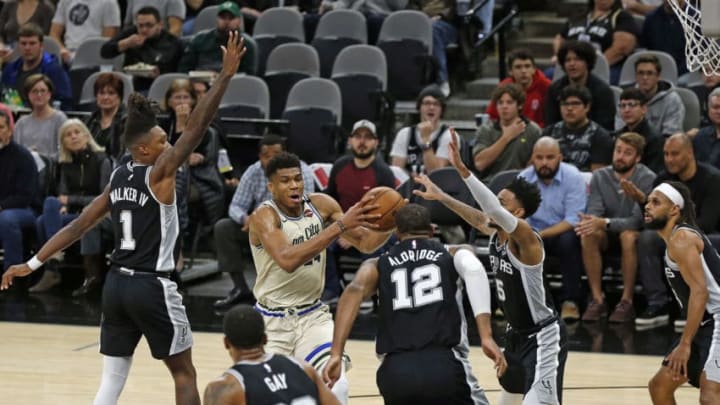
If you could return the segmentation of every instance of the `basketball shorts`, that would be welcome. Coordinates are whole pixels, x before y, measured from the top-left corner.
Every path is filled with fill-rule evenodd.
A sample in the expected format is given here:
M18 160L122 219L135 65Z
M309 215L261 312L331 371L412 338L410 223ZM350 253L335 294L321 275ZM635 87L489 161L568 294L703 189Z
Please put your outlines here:
M713 342L713 333L718 324L717 320L716 322L710 322L698 328L697 332L691 343L691 350L687 365L688 382L693 386L699 388L700 384L700 377L705 367L709 368L710 373L707 374L707 378L711 380L712 369L717 369L709 356ZM680 337L678 336L673 343L665 356L669 355L680 342ZM720 382L720 374L715 374L715 382ZM720 353L716 353L716 358L720 363ZM664 359L661 365L667 366L668 362ZM720 341L716 344L720 345Z
M505 348L504 352L508 365L507 371L500 379L500 384L506 392L524 394L524 403L541 404L560 404L562 400L562 392L564 369L567 356L567 334L564 322L560 320L543 327L535 333L528 334L519 332L509 328L505 337Z
M484 392L472 374L467 358L461 355L459 351L446 348L429 348L419 351L392 353L385 356L376 374L376 381L377 385L386 405L425 405L448 404L481 404L485 405L489 403Z
M100 351L103 355L124 357L132 356L141 336L146 336L153 358L163 359L189 349L192 345L193 339L182 298L177 291L177 284L161 274L134 272L130 270L113 268L108 274L103 290L100 347Z
M317 302L303 306L282 308L269 308L257 303L254 308L263 315L268 339L265 349L267 352L288 355L307 362L318 371L322 371L329 358L333 334L334 323L328 306L317 300ZM346 355L345 359L346 371L350 368L349 359Z

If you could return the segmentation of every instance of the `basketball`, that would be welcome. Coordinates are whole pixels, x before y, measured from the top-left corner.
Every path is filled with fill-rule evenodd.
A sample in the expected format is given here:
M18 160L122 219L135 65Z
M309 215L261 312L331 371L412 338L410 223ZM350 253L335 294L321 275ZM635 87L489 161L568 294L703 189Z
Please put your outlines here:
M371 189L366 193L374 193L374 198L366 203L369 204L376 204L378 207L368 212L368 214L379 214L382 216L373 222L379 226L376 230L384 232L391 230L396 227L395 220L395 215L397 211L405 205L405 201L401 195L395 190L389 187L382 186Z

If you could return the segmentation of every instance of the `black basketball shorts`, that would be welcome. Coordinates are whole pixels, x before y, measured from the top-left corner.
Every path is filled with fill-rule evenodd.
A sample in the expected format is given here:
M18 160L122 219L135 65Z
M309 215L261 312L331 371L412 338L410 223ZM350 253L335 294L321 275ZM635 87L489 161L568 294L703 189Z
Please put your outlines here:
M714 323L711 321L705 325L698 328L697 332L691 343L691 352L687 364L688 382L693 386L699 388L700 384L700 376L704 369L712 343L714 328ZM675 340L666 354L666 358L680 342L680 335ZM667 366L668 362L664 359L661 365Z
M105 355L123 357L132 356L141 336L146 336L153 358L163 359L186 350L192 346L193 340L188 319L176 284L168 278L151 273L143 273L114 269L109 272L103 289L100 346L100 352Z

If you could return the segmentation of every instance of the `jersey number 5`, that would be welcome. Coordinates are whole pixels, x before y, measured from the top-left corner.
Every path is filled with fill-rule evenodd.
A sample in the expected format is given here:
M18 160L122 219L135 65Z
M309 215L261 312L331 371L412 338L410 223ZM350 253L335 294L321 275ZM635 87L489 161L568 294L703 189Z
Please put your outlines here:
M132 235L132 211L128 210L122 210L120 213L120 221L122 225L122 238L120 242L120 250L135 250L136 242Z
M391 274L391 280L395 286L395 297L393 300L393 310L409 308L415 308L441 301L443 297L442 287L440 286L441 280L440 268L434 264L429 264L413 269L410 275L412 287L412 296L409 295L408 280L408 272L406 268L396 268Z

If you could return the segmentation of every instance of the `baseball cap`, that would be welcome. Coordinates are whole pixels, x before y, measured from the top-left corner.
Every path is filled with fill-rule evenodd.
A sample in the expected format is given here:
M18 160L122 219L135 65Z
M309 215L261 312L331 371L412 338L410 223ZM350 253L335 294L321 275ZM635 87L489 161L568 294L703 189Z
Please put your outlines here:
M220 5L218 9L218 15L222 13L223 12L227 12L231 13L234 17L238 17L241 16L241 12L239 7L237 4L230 1L226 1L221 4Z
M365 128L369 130L373 136L377 138L376 129L376 127L374 123L368 120L363 119L358 121L354 123L352 130L353 135L357 130L361 128Z

